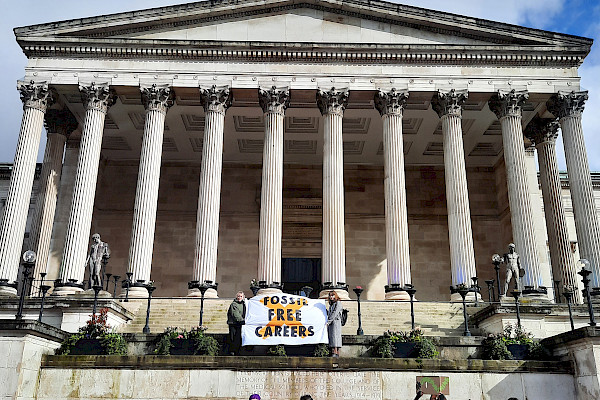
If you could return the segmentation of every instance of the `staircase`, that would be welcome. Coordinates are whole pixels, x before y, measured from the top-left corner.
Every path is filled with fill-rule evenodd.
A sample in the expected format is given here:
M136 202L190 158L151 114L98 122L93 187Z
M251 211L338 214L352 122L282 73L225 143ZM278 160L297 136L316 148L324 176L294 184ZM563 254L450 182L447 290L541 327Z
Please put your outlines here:
M446 337L455 336L461 336L464 329L462 304L455 303L414 302L415 325L423 330L426 335ZM199 325L200 299L194 298L152 298L149 324L150 332L155 333L163 332L166 327L173 326L189 329ZM388 330L410 330L410 303L405 302L361 301L362 327L366 335L379 335ZM204 308L203 324L208 328L208 333L227 333L226 314L232 299L205 299ZM145 324L146 312L146 300L132 300L127 307L136 315L128 324L122 325L117 329L124 333L141 333ZM347 324L343 328L343 335L355 335L358 326L357 309L357 301L343 301L343 307L349 310L349 316ZM483 302L478 305L471 305L466 309L470 315L483 308ZM479 334L478 330L470 326L473 335Z

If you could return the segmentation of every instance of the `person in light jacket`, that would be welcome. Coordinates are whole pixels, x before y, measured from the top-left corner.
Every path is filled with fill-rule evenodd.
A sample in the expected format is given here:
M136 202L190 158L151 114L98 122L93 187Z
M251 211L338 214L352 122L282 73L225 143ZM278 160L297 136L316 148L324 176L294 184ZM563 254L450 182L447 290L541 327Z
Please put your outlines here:
M328 310L327 318L327 322L329 345L331 349L333 357L339 357L339 351L342 346L342 327L341 323L342 307L338 294L334 291L329 291L328 298L330 306Z

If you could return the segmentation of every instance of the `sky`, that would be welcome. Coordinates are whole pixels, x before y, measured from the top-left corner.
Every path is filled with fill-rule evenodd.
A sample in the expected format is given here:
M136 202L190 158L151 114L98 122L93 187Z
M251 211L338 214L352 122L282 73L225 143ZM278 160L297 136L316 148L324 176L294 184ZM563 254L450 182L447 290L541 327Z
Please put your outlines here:
M583 114L583 127L591 170L600 172L600 1L594 0L406 0L399 3L514 24L535 28L587 37L597 41L579 71L582 78L581 88L589 91L589 99L586 104L586 110ZM0 162L13 162L22 114L22 106L16 87L16 80L23 78L26 59L16 41L12 30L14 27L142 9L184 3L184 0L104 0L100 1L70 0L44 1L40 0L0 0L2 11L0 18L0 56L2 73L0 73L0 111ZM557 148L560 170L566 170L561 137L558 139ZM43 138L37 160L42 160L45 143Z

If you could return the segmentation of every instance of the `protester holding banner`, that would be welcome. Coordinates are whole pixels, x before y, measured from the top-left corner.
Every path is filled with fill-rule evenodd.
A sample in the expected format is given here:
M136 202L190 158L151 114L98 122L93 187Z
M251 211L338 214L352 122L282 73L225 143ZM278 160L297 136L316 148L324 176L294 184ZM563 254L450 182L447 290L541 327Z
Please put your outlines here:
M246 308L244 293L240 290L236 295L236 297L229 307L227 315L227 322L229 329L230 355L238 355L242 341L242 326L245 322Z
M333 357L339 357L339 350L342 346L342 327L341 323L342 307L338 294L334 291L329 291L328 298L330 305L327 316L327 322L329 345L331 349Z

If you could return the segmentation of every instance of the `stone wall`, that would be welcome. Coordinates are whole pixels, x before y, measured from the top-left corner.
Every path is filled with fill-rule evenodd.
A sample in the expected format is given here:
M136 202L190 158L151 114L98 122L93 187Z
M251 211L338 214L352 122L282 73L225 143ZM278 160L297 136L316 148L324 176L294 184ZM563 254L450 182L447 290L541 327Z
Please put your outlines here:
M161 175L152 275L158 287L156 296L181 296L187 294L187 283L191 278L193 264L199 173L199 164L163 164ZM417 297L421 300L448 300L451 281L444 176L442 167L408 167L407 172L407 203L409 218L409 235L413 282L419 291ZM349 286L361 285L367 288L366 299L376 300L384 298L383 286L387 283L385 243L385 227L382 168L347 165L345 169L346 279ZM261 165L225 165L223 171L217 276L220 296L230 297L239 289L248 293L249 280L256 277L257 266L260 201ZM321 258L321 220L322 172L319 166L286 165L284 176L283 257ZM137 178L137 163L109 162L103 166L96 202L92 230L100 233L111 246L112 254L108 269L112 274L125 275L131 231L132 212ZM490 261L491 254L502 251L510 231L510 222L505 193L497 190L505 183L500 171L489 168L473 168L467 170L477 268L477 273L481 281L495 277Z

